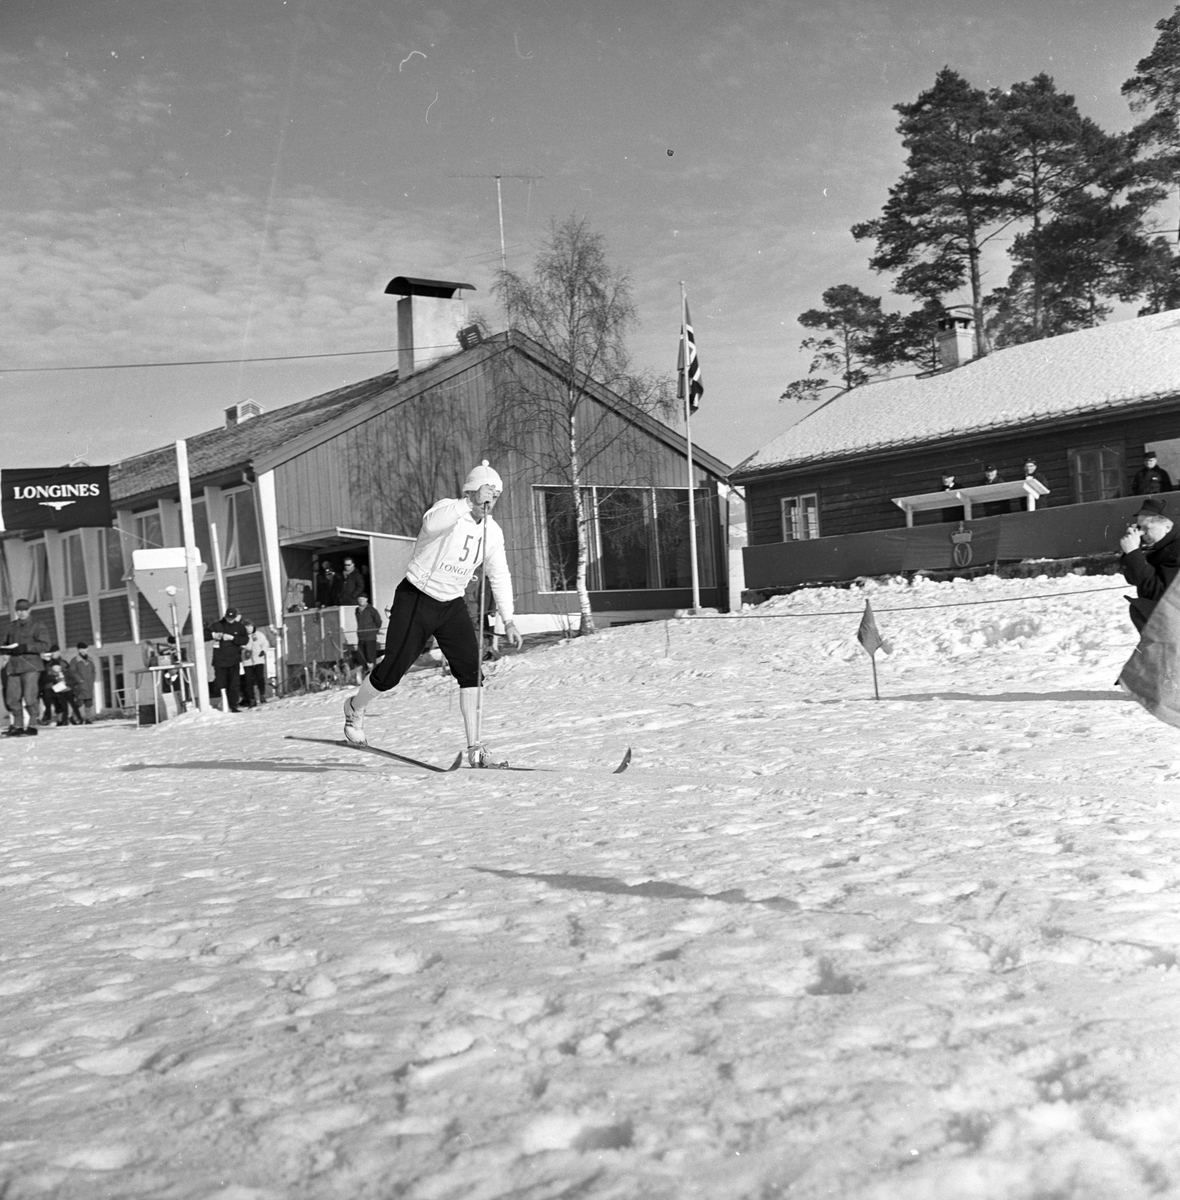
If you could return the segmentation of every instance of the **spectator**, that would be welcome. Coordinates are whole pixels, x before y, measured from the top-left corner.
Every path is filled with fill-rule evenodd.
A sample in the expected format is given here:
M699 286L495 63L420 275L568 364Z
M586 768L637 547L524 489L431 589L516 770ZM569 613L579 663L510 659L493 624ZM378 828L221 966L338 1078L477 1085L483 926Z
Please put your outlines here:
M378 657L378 641L382 621L380 613L371 604L367 595L362 594L358 597L356 609L357 631L357 648L365 677L371 671Z
M1173 491L1173 484L1168 473L1158 465L1158 458L1153 450L1145 450L1143 467L1133 478L1130 491L1135 495L1151 495Z
M338 582L336 598L335 603L341 606L353 606L357 605L362 594L367 595L368 589L361 574L356 568L354 559L350 556L346 556L343 561L343 573Z
M338 603L339 580L331 563L325 561L321 563L320 572L316 577L315 590L315 600L316 606L321 608L334 606Z
M981 517L989 517L1003 515L1011 511L1011 500L1000 500L988 502L979 506L977 511ZM983 476L977 486L986 486L1004 482L995 463L987 463L983 469Z
M1038 466L1034 458L1030 456L1025 460L1024 467L1024 477L1035 481L1048 491L1048 486L1038 472Z
M49 635L44 623L31 617L29 601L21 599L16 602L14 617L0 636L0 653L8 654L6 693L6 701L13 720L7 733L12 736L37 734L38 686L43 663L41 655L49 651L50 644Z
M248 636L235 607L229 607L221 620L214 623L208 628L205 640L215 642L212 660L215 675L210 688L213 695L223 693L222 708L228 707L230 712L238 712L240 707L240 690L239 685L242 656L242 647L246 645Z
M1180 570L1180 532L1165 514L1166 503L1161 497L1147 497L1119 542L1122 553L1119 564L1126 580L1137 588L1137 596L1128 598L1130 606L1130 618L1137 631L1141 633L1155 607Z
M47 725L54 721L59 726L66 726L69 722L69 710L68 706L69 688L65 672L65 665L58 645L53 643L47 656L43 656L45 665L41 677L41 695L45 710L42 723Z
M75 718L80 724L93 724L94 710L94 694L96 675L96 665L89 655L87 642L78 642L76 648L77 654L69 663L66 670L66 679L70 686L71 701L75 711Z
M245 627L248 637L246 644L242 651L242 682L244 686L244 707L254 707L265 703L266 677L266 655L270 647L269 640L250 622L246 622Z
M962 520L964 516L964 510L961 503L957 506L941 509L940 521L945 522L956 522ZM953 472L943 471L941 478L942 489L947 492L958 490Z

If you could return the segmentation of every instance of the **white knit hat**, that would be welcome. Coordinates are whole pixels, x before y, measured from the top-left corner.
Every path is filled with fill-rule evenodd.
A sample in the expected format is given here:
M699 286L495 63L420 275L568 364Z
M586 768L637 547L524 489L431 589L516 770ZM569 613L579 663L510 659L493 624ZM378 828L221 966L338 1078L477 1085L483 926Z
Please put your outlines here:
M470 472L463 486L464 493L475 492L485 485L491 485L500 494L503 490L503 483L498 473L489 466L489 462L485 459Z

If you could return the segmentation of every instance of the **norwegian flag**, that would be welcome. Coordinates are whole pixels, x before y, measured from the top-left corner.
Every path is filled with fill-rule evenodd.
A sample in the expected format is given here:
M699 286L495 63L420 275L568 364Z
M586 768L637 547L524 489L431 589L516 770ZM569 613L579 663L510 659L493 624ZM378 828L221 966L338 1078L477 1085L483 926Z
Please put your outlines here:
M684 399L684 382L687 374L689 390L689 412L696 412L704 393L700 364L697 352L693 328L687 302L685 300L683 335L680 342L678 361L678 398ZM686 344L688 353L687 372L684 357Z

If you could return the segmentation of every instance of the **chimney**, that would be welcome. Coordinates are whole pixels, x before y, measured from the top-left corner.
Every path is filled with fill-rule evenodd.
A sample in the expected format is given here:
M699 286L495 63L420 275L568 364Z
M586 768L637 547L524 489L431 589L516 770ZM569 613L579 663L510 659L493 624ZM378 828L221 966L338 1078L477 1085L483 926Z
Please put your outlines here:
M948 313L939 319L937 341L942 370L949 370L964 364L975 356L975 346L973 328L973 320L969 317Z
M252 400L233 405L225 409L225 428L231 429L261 414L263 410L262 406Z
M399 296L397 314L398 352L398 376L403 378L460 349L459 331L469 325L466 300L455 294L464 290L476 290L469 283L442 281L399 276L391 280L384 293Z

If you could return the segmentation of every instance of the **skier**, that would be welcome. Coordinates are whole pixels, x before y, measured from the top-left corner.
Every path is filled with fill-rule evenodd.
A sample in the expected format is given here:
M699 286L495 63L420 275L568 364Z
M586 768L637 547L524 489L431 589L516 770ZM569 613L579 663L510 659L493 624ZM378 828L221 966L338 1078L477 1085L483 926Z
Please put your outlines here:
M480 676L480 647L464 598L466 586L482 562L510 643L519 649L523 641L512 619L514 613L511 580L506 558L502 530L490 514L504 487L500 477L485 460L466 477L462 498L439 500L424 516L406 577L397 587L389 619L385 653L355 694L344 702L344 737L355 745L367 745L363 711L374 697L395 687L434 636L460 688L460 707L466 735L468 764L473 767L489 766L487 751L480 741L477 718Z

